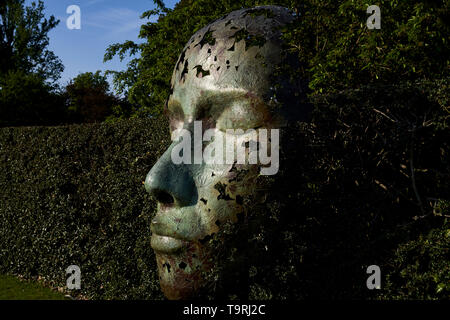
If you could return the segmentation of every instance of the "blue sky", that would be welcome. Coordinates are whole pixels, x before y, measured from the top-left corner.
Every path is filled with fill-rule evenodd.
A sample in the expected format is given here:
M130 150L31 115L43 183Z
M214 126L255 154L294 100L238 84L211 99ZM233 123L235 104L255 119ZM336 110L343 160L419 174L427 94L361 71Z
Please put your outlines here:
M138 41L140 26L147 21L139 18L144 11L156 8L152 0L131 0L127 1L113 0L44 0L46 18L53 14L60 21L59 25L49 33L50 41L49 49L55 53L63 62L65 69L59 82L64 86L71 79L82 72L94 72L98 70L122 70L126 68L127 61L120 62L118 58L103 64L103 57L107 47L115 43L121 43L127 40ZM81 10L81 30L68 29L65 22L69 16L65 10L71 5L78 5ZM173 0L164 1L167 7L172 8L177 1ZM33 1L27 0L27 5Z

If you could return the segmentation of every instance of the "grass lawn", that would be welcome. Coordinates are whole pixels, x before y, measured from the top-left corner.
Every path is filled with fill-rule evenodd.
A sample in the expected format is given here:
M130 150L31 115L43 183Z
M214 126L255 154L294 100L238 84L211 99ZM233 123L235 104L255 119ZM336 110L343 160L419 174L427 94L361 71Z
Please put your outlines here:
M7 275L0 275L0 300L62 300L66 299L63 294L54 291L49 288L42 286L40 283L21 280L15 277Z

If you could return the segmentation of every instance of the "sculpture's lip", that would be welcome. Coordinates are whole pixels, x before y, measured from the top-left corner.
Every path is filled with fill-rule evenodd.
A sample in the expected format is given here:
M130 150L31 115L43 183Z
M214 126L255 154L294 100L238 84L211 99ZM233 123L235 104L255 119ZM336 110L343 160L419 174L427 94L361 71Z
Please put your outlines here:
M184 248L188 245L188 242L183 240L177 239L169 236L165 236L156 234L153 234L151 238L151 247L152 247L154 251L162 253L175 253L182 250Z

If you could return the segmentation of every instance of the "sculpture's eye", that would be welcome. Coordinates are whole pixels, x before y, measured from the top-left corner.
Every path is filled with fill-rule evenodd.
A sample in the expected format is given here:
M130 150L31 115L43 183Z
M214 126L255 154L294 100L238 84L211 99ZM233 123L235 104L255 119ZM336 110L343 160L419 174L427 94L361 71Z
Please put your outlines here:
M170 122L170 132L172 132L178 129L182 129L184 125L184 121L183 120L179 120L171 119Z
M218 119L216 125L219 130L224 131L232 129L234 130L239 129L247 130L248 129L255 129L263 126L267 121L267 113L265 108L258 108L248 103L241 101L239 101L224 110Z

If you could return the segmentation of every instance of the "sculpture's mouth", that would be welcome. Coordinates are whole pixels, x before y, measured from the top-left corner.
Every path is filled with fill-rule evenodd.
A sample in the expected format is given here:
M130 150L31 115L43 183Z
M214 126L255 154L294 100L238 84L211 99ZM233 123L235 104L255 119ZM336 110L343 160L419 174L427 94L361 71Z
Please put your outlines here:
M175 253L181 251L185 248L186 248L189 243L189 242L174 238L173 237L157 235L158 234L153 234L151 238L151 246L156 252L167 253Z

